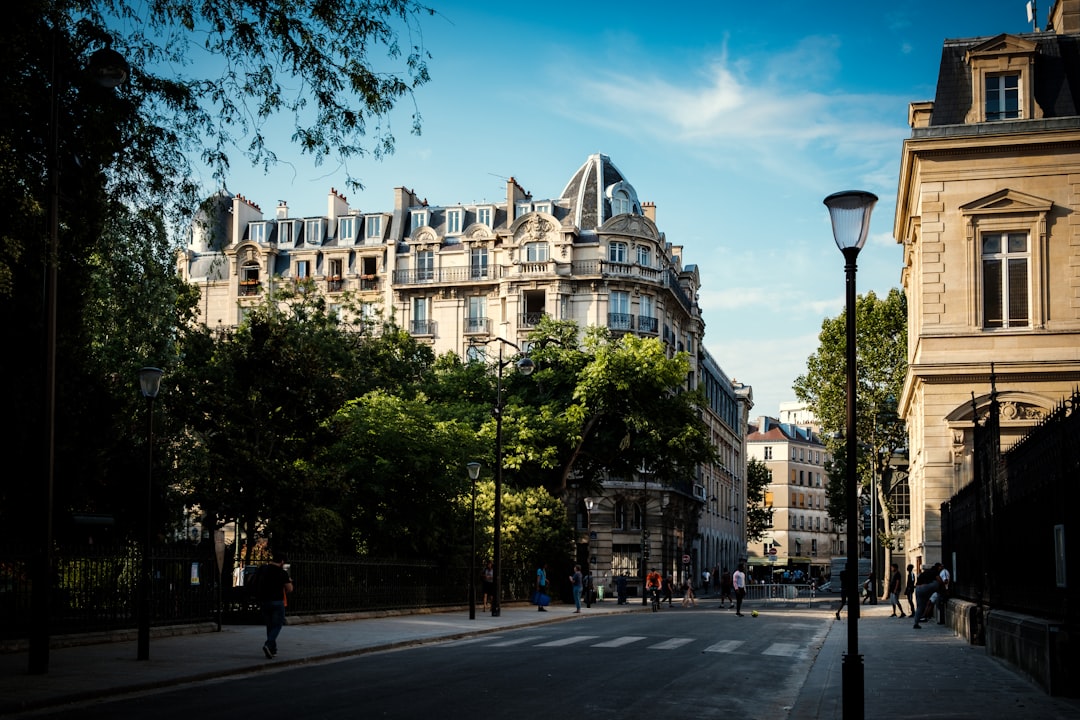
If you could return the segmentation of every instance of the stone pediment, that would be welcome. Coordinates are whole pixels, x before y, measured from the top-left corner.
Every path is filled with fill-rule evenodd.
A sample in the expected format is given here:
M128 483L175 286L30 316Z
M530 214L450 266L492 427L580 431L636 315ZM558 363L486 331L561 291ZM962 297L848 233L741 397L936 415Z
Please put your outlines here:
M517 244L542 241L555 242L560 239L560 224L554 217L541 213L535 212L516 220L513 229L513 237Z
M960 206L961 213L967 216L978 215L1024 214L1046 214L1053 208L1053 201L1006 188L979 199Z
M967 52L967 61L984 57L994 57L1002 55L1029 54L1034 53L1038 45L1034 42L1018 36L1009 34L1000 34L971 47Z
M622 214L608 220L597 231L601 234L610 234L647 239L659 242L660 234L654 223L643 215Z

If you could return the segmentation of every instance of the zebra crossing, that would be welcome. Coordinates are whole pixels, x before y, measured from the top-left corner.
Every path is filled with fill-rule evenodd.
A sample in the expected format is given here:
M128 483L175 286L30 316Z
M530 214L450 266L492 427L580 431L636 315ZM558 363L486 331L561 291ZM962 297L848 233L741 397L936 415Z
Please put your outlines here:
M684 649L711 654L744 655L754 654L800 660L809 658L810 647L821 639L814 636L808 637L804 643L778 642L757 642L740 639L708 640L692 637L666 637L631 635L608 637L593 635L566 635L553 638L549 635L526 635L508 637L493 635L459 640L446 645L459 645L464 644L494 648L503 648L527 646L542 648L564 648L572 646L605 649L640 649L663 652Z

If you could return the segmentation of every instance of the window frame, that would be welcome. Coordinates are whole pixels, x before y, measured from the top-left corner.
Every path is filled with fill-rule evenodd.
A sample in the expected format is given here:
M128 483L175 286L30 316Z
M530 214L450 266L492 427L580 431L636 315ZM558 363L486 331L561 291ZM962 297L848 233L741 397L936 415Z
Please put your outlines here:
M367 215L364 222L365 228L365 239L382 239L382 215Z
M545 241L537 241L524 244L523 248L525 257L525 262L530 263L545 263L549 261L550 256L549 247L549 243ZM539 249L543 251L538 253Z
M1031 279L1031 238L1027 232L983 232L979 238L981 299L982 328L986 330L1030 329L1032 324ZM1023 300L1024 318L1013 317L1014 302ZM991 320L989 309L992 289L996 297L996 318ZM997 238L997 251L987 252L986 246L992 238ZM1024 250L1012 250L1013 240L1023 238ZM1024 278L1014 278L1014 268L1022 265ZM997 273L993 289L989 277L991 268L995 268ZM1022 283L1022 288L1015 288L1017 282Z
M358 217L350 215L338 218L338 235L339 241L344 241L351 242L355 240L357 232L357 223Z
M629 244L624 241L611 241L608 245L608 261L612 263L621 264L628 264L629 250Z

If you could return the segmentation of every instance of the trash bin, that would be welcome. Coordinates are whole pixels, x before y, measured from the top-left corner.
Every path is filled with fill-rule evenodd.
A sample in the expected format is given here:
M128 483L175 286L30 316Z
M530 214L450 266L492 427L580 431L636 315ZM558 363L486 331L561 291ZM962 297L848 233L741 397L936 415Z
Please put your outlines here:
M596 599L599 603L599 601L603 601L604 597L604 587L600 584L596 589Z

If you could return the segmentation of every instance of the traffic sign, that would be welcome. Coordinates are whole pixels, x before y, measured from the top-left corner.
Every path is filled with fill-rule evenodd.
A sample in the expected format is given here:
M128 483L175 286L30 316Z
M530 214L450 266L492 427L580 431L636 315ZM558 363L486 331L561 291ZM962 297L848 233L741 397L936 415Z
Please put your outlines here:
M777 555L777 551L775 547L770 547L768 552L770 556L775 556Z
M690 555L686 554L685 553L682 557L682 561L684 565L689 565L691 561L691 559Z

